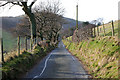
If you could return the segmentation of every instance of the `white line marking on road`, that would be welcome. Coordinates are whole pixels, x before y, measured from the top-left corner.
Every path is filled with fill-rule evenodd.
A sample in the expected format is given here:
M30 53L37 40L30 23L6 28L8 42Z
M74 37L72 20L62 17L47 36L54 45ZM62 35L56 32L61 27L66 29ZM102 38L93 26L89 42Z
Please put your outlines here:
M74 56L72 56L68 51L67 54L68 54L72 57L73 61L75 60Z
M75 60L75 58L71 55L73 60Z
M47 65L48 60L52 54L52 51L51 53L46 60L45 63L44 67L42 71L39 75L34 77L32 80L34 80L36 78L41 76L45 70Z

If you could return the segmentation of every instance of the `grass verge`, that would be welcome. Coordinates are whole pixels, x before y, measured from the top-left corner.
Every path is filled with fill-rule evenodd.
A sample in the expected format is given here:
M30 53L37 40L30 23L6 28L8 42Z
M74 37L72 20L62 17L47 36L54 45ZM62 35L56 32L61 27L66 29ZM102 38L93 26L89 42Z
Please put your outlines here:
M68 40L63 40L63 42L66 46L67 49L75 56L83 62L83 64L85 64L89 70L89 73L95 78L118 78L118 63L119 55L120 47L118 45L119 42L118 41L115 37L111 37L105 36L107 37L100 37L92 38L88 40L83 40L82 42L76 43L71 41L71 38L66 39Z
M48 52L52 51L55 47L51 46L50 46L43 48L39 45L37 45L34 49L33 53L28 52L24 51L18 56L13 57L15 58L10 57L12 58L6 62L2 64L2 79L5 80L16 80L20 77L17 76L21 76L20 75L25 73L30 70L33 65L35 65L35 63L39 60L40 60L45 56L46 56Z

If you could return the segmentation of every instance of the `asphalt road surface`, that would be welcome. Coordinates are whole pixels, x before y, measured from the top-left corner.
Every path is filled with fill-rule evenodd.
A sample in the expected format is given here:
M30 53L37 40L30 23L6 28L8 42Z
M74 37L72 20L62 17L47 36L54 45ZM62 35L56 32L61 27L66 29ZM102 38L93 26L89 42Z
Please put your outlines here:
M47 56L41 61L32 69L26 74L24 78L28 79L28 78L32 80L40 79L44 80L42 79L50 80L48 79L54 80L52 79L58 80L56 79L67 80L65 79L72 80L85 80L87 79L89 75L87 73L83 68L79 61L66 50L64 45L61 41L58 46L59 47L54 50Z

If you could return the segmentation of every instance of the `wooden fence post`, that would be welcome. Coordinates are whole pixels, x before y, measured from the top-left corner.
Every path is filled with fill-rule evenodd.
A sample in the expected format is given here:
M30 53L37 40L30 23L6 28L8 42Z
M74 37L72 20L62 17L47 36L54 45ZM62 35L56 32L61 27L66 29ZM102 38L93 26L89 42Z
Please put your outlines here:
M3 38L0 38L0 62L4 63L4 59L3 48Z
M27 36L25 36L25 49L27 52Z
M112 36L114 36L114 24L112 19Z
M94 38L96 35L96 30L94 26Z
M18 36L17 46L17 50L19 56L20 54L20 36Z
M99 36L99 26L97 26L97 36Z
M103 26L104 36L106 36L105 31L105 27L103 22Z

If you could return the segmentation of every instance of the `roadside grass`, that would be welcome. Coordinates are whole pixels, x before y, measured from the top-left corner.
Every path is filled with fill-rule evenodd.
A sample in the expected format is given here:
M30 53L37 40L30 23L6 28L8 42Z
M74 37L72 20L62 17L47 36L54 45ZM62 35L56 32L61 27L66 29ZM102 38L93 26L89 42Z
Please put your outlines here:
M14 58L12 57L7 61L6 62L2 64L2 69L1 67L2 73L2 79L5 80L9 80L7 79L12 80L16 80L20 78L19 76L21 76L21 74L25 74L31 67L37 63L37 61L41 60L43 57L47 55L47 53L48 53L56 47L50 46L42 48L40 45L38 45L36 46L35 47L33 51L33 52L30 53L30 52L23 51L22 54L21 54L18 56L14 56Z
M66 46L66 47L72 54L80 59L83 63L84 64L88 67L90 74L92 74L94 78L118 78L118 62L119 56L120 46L119 48L118 43L119 43L116 37L106 36L105 37L101 37L91 38L88 40L83 40L83 41L78 43L72 42L71 41L71 37L67 38L67 40L63 40L63 42Z

